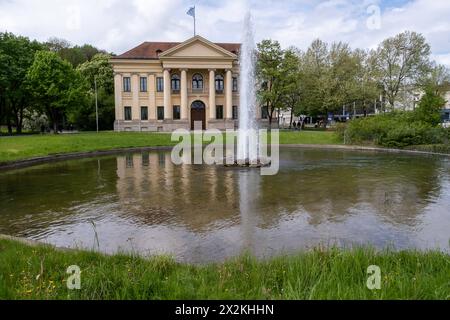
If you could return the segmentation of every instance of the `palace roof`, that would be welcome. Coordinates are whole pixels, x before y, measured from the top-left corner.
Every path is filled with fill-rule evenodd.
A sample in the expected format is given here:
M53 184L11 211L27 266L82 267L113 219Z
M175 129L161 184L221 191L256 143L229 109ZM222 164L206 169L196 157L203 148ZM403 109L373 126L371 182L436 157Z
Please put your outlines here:
M124 53L112 58L115 59L158 59L160 54L182 43L183 42L144 42L138 46ZM228 51L232 53L238 55L241 44L237 43L215 43L215 45L219 46Z

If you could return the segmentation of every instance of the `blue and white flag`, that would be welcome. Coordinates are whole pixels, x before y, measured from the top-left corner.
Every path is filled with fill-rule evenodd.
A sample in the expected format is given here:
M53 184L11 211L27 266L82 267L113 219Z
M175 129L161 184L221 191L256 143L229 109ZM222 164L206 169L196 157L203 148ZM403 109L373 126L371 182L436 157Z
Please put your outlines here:
M188 10L187 15L189 15L195 18L195 7L196 6L192 7Z

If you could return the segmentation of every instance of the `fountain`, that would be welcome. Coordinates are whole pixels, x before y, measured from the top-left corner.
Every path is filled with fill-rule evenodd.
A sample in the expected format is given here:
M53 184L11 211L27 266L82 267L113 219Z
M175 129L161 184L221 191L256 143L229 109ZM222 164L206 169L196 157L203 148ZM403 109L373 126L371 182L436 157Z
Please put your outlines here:
M255 167L260 167L270 164L270 162L259 157L259 142L257 118L257 108L255 80L256 51L256 47L254 39L254 32L251 13L247 12L244 21L243 36L240 54L240 97L239 120L239 127L237 139L237 154L236 161L231 165Z

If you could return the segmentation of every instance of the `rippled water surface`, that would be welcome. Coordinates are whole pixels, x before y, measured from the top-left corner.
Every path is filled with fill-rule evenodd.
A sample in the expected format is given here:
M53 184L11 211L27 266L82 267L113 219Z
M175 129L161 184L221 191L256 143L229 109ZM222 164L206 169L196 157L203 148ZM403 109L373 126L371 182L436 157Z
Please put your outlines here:
M321 244L370 244L380 248L390 246L397 248L438 248L448 252L450 235L450 163L448 158L364 152L282 148L280 153L281 161L279 174L275 176L260 176L258 169L242 169L213 166L176 166L171 163L170 153L165 151L112 156L60 162L0 173L0 233L40 240L61 246L95 248L105 252L136 251L146 255L162 253L174 255L179 261L195 262L218 261L248 251L260 257L293 252Z

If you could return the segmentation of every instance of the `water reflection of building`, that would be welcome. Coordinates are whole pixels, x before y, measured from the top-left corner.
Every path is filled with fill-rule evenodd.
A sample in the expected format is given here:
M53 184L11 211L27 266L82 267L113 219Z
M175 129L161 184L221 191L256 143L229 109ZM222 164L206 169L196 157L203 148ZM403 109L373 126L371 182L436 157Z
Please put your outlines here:
M157 221L161 222L173 220L194 229L202 229L208 225L229 220L236 224L242 219L243 193L251 205L251 210L260 217L254 223L263 228L271 228L288 215L292 214L307 213L309 224L316 225L326 222L339 222L356 213L373 213L380 219L392 224L415 225L418 217L429 203L439 192L438 167L431 158L421 158L422 164L415 163L401 157L364 155L362 159L355 159L356 153L322 152L292 150L283 152L283 160L288 164L277 176L258 177L258 192L248 193L241 178L244 173L216 166L174 165L171 160L170 153L164 152L118 156L117 161L117 190L125 213L133 212L136 216L150 223ZM304 168L298 173L300 162ZM371 166L363 162L371 161Z
M189 229L201 231L211 224L222 223L235 223L239 198L236 186L236 176L229 172L217 172L226 169L216 166L174 165L171 160L170 152L149 152L151 153L125 155L117 157L117 194L123 207L122 214L130 215L146 224L171 223L183 225Z

